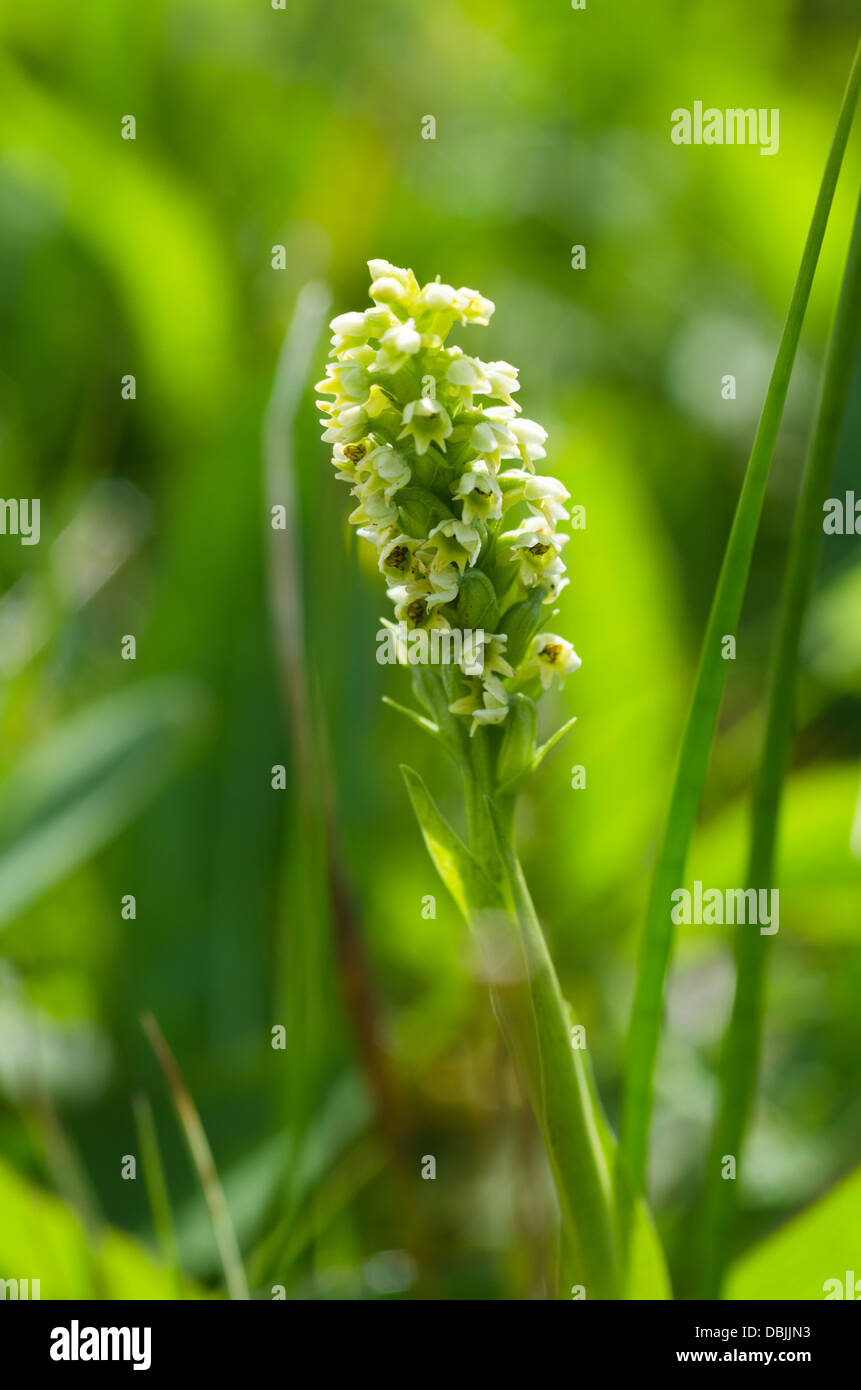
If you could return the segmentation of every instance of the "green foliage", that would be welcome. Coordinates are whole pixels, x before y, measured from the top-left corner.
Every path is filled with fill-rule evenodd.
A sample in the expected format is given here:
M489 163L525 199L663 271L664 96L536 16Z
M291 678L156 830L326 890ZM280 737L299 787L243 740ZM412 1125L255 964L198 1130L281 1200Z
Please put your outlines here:
M856 1299L854 1272L850 1280L851 1293L846 1292L847 1271L854 1271L857 1265L857 1217L861 1191L861 1171L856 1170L802 1213L796 1216L744 1255L731 1270L725 1296L730 1299L819 1300L827 1296ZM829 1280L836 1281L839 1291L833 1285L827 1286Z
M534 1129L520 1115L475 956L407 811L398 763L415 768L463 845L453 767L427 726L443 727L446 710L415 702L407 672L376 665L380 576L348 536L319 436L307 363L324 355L309 299L281 422L291 496L275 495L261 465L261 425L281 345L301 286L325 280L339 308L364 298L364 260L377 256L479 287L499 305L481 353L520 365L525 409L549 428L547 465L586 513L564 553L572 581L557 607L584 666L539 714L538 744L575 719L523 787L517 842L565 999L575 1000L611 1124L598 1120L611 1169L637 936L697 653L851 51L855 22L839 7L668 5L589 8L588 27L566 6L313 5L168 0L156 6L6 6L0 24L0 495L42 498L42 543L32 548L0 535L0 1206L26 1217L0 1237L0 1277L23 1277L21 1239L40 1256L32 1275L74 1297L93 1287L71 1172L85 1175L127 1293L169 1289L175 1272L145 1253L169 1229L164 1205L118 1175L120 1156L137 1148L131 1098L150 1096L183 1269L223 1294L209 1219L137 1015L151 1008L174 1047L212 1147L254 1293L282 1281L290 1297L526 1298L553 1293L534 1272L552 1263L520 1194L549 1204ZM799 659L797 742L786 790L779 862L782 928L765 1011L764 1065L738 1233L746 1250L857 1162L858 993L861 988L858 824L861 698L858 622L859 537L824 542ZM848 148L786 404L688 874L721 885L742 874L768 649L813 391L838 290L861 164L857 142ZM682 930L662 1052L652 1160L654 1225L638 1216L631 1245L641 1297L667 1291L656 1227L680 1298L696 1288L692 1230L727 1002L728 933ZM671 147L667 130L684 92L781 109L781 152ZM288 659L274 638L269 506L290 501L297 542L289 546L304 646ZM331 793L355 932L335 937L320 829L324 786ZM305 766L284 716L285 668L325 734ZM834 496L857 486L858 372L834 469ZM404 1249L416 1266L402 1293L383 1295L367 1272L375 1253ZM115 519L76 532L102 486L122 488L127 544ZM456 883L485 872L443 836L435 844ZM840 1277L849 1218L824 1239L822 1265ZM447 1180L423 1184L414 1155L436 1153ZM137 634L137 662L118 661L122 634ZM571 243L587 245L588 270L571 270ZM738 375L737 400L719 397L725 371ZM357 961L373 1008L356 1009ZM57 1228L44 1243L33 1197ZM137 140L119 138L124 113L136 115ZM421 139L423 114L437 116L437 140ZM435 1218L423 1224L422 1194L433 1188ZM786 1294L808 1286L786 1263ZM272 790L273 766L286 767L286 791ZM120 396L125 373L136 375L136 399ZM125 894L137 896L136 919L120 916ZM419 709L418 725L382 704Z
M200 1298L203 1291L189 1282L178 1284L172 1268L160 1264L144 1246L117 1230L109 1229L88 1234L79 1216L56 1197L26 1180L0 1159L0 1203L5 1214L0 1233L0 1278L39 1279L41 1299L151 1299Z

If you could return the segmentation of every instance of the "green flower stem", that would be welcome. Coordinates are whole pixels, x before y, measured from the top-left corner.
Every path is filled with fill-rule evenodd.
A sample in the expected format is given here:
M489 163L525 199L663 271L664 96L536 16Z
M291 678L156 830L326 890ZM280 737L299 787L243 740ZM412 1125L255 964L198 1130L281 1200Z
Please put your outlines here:
M490 794L489 759L484 730L478 730L473 740L466 784L470 847L474 857L495 883L502 883L514 909L517 932L500 942L504 927L499 911L473 923L480 938L490 926L493 933L491 956L517 960L516 970L507 969L503 986L491 986L495 1012L513 1055L544 1141L562 1213L569 1261L585 1287L587 1298L619 1298L620 1291L611 1175L599 1133L600 1120L580 1052L571 1045L571 1025L554 968L510 837L514 798L494 799Z
M540 1066L541 1106L537 1116L554 1176L575 1269L583 1268L587 1298L617 1298L621 1296L611 1174L600 1136L599 1119L580 1051L572 1046L571 1024L553 964L518 860L497 807L488 800L488 807L517 920L530 993Z
M856 53L825 168L763 409L757 430L713 602L677 766L668 817L659 850L647 912L628 1045L622 1112L620 1153L635 1194L643 1191L653 1093L653 1075L663 1012L664 987L673 943L670 903L672 891L681 886L719 712L728 667L722 656L722 637L737 629L770 466L811 286L861 84L861 46Z
M770 675L765 737L753 797L752 832L746 883L753 888L771 888L775 878L775 853L782 787L792 739L795 680L803 623L812 588L822 528L822 515L852 376L861 325L861 205L859 201L841 292L826 357L817 412L795 514ZM732 1240L743 1144L755 1093L763 1012L764 981L769 938L742 924L736 929L736 992L721 1065L721 1102L706 1180L705 1229L702 1297L719 1298ZM726 1153L737 1157L737 1181L721 1179L721 1160Z

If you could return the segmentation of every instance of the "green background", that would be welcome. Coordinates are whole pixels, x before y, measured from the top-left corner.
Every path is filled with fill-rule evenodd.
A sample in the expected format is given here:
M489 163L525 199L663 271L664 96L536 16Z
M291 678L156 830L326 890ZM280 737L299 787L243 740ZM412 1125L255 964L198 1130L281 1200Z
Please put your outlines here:
M57 1254L81 1212L93 1251L106 1224L155 1245L143 1177L122 1180L123 1155L140 1155L131 1098L145 1091L154 1107L185 1271L202 1287L221 1288L216 1248L165 1085L138 1022L143 1009L155 1013L200 1108L256 1293L294 1297L532 1298L548 1295L553 1238L548 1181L458 915L426 858L397 768L411 762L457 820L457 781L418 732L380 701L407 698L407 675L376 664L375 634L388 605L369 550L349 535L347 488L332 479L312 400L328 344L320 334L299 404L294 443L308 684L326 732L356 930L334 938L304 836L326 774L319 748L303 774L285 723L268 586L261 427L282 340L301 286L326 281L334 314L365 305L370 256L479 289L498 305L490 327L459 336L466 349L519 366L523 412L550 430L547 464L587 511L565 554L571 578L557 622L584 662L544 712L548 727L575 713L579 722L526 788L519 826L523 859L565 991L584 1021L602 1095L615 1122L638 933L702 631L855 42L850 3L597 3L438 0L433 4L227 0L6 4L0 26L0 494L42 499L41 544L0 537L0 1191L17 1214L0 1237L0 1277L42 1278L42 1296L84 1293L98 1262ZM827 536L803 647L797 739L784 816L780 928L772 958L760 1098L742 1197L741 1250L853 1169L861 1148L861 811L861 540ZM768 652L793 503L861 168L857 131L846 159L796 365L687 884L740 885ZM699 1184L715 1099L715 1060L733 985L728 929L682 928L659 1064L650 1189L679 1297L693 1285ZM669 113L692 104L780 108L780 151L672 145ZM789 1289L767 1270L757 1296L820 1296L824 1279L844 1276L839 1240L859 1225L856 1200ZM861 376L857 370L831 493L857 490ZM161 1272L126 1244L121 1297L160 1287ZM30 1213L20 1179L57 1190L63 1205ZM124 635L137 637L136 661L119 659ZM571 790L572 765L586 766L587 788ZM721 399L724 374L737 377L737 399ZM421 1179L422 1156L436 1157L436 1181ZM572 245L586 246L586 269L571 269ZM287 767L287 790L270 786L275 764ZM132 373L137 399L121 399L121 377ZM135 920L122 918L122 895L136 895ZM122 117L132 114L136 141L121 140ZM34 1221L48 1222L37 1261Z

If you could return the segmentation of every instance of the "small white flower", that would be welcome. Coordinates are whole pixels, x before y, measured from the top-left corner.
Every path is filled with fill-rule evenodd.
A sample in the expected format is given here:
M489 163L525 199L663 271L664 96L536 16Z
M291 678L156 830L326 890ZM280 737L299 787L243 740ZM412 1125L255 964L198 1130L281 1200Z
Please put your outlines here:
M437 569L431 568L428 574L428 581L432 591L431 595L427 600L427 609L430 613L436 605L452 603L456 600L459 588L459 567L453 562L443 567Z
M569 537L554 531L548 526L542 517L533 515L525 519L517 529L502 535L500 542L510 550L512 557L520 559L520 578L528 588L542 581L545 571L558 556Z
M445 451L445 439L452 433L452 425L450 417L444 408L438 401L426 397L422 397L407 404L403 412L404 427L398 437L412 436L416 453L420 455L424 454L432 442L437 443Z
M472 393L485 394L490 393L490 384L483 370L483 365L479 360L463 355L458 355L451 363L446 374L446 381L458 388L463 398L470 404Z
M421 304L426 309L432 312L443 312L455 309L457 295L454 289L449 285L434 281L424 286L420 295Z
M402 583L406 576L414 574L414 567L418 567L419 563L415 558L415 551L422 542L402 534L398 534L385 542L381 548L378 559L378 567L390 584L394 581Z
M429 532L428 542L434 542L433 549L435 553L430 567L433 572L451 564L457 565L461 572L466 568L476 563L482 543L480 534L474 527L457 518L450 518L442 521Z
M541 575L541 583L549 588L544 602L550 602L555 601L570 581L565 572L565 565L558 556L554 556L545 567Z
M322 394L343 397L355 402L362 402L368 397L369 385L367 370L359 361L348 359L335 363L329 362L326 369L327 375L321 382L317 383L314 389Z
M332 415L332 422L323 434L322 438L328 442L346 444L359 441L367 433L368 415L363 405L358 404L349 406Z
M548 436L546 431L534 421L522 418L511 421L510 430L516 441L522 458L527 465L546 456L546 452L542 446Z
M390 328L395 321L392 315L386 308L377 306L360 313L347 313L334 318L330 325L333 331L332 343L334 353L341 356L364 348L370 339L377 339Z
M416 330L414 319L410 318L404 323L389 329L382 337L380 350L375 363L377 370L398 370L409 358L421 350L421 336Z
M563 503L570 495L561 482L553 477L535 475L525 469L509 469L500 475L499 482L504 489L504 505L506 509L520 500L526 500L533 512L542 516L547 525L552 529L558 521L569 519L569 514Z
M507 634L485 634L482 652L482 662L483 676L485 680L494 675L505 677L513 677L515 672L505 657L505 651L508 639Z
M397 520L397 508L387 494L380 479L372 477L368 482L352 490L359 499L359 506L349 515L349 520L352 524L363 525L369 523L378 528L393 525Z
M451 489L455 497L462 500L462 513L463 521L469 523L475 520L498 519L502 513L502 493L496 477L484 459L480 458L474 461L470 469L461 475Z
M508 713L509 695L500 678L495 675L490 675L483 681L482 700L483 707L474 710L470 736L474 735L476 729L482 725L495 725L503 723Z
M377 448L363 461L362 467L372 470L383 484L386 497L390 500L398 491L409 485L411 474L409 464L402 454L390 446L385 445Z
M503 723L507 716L509 701L508 692L498 676L490 675L483 680L476 678L468 678L468 694L448 705L450 712L462 715L472 715L470 733L471 737L481 725L493 725Z
M530 674L537 670L544 690L549 688L555 675L561 685L565 675L575 672L582 665L581 660L570 643L555 634L542 633L532 639L527 657L519 674L524 675Z
M495 309L494 303L480 295L477 291L462 286L456 291L455 308L463 324L471 323L482 325L487 325Z
M331 321L329 325L335 335L360 339L364 338L366 334L366 320L363 312L348 312L338 316Z
M390 588L389 595L395 606L395 615L398 620L417 626L422 625L428 617L429 600L433 592L427 579L420 579L407 584Z
M501 458L518 457L517 443L510 431L507 420L496 416L494 412L488 410L483 412L482 419L473 429L470 436L470 444L476 453L492 459L497 468Z
M368 261L372 282L370 289L370 297L377 305L393 305L408 314L413 314L417 306L420 292L417 280L411 270L399 268L384 260Z
M484 373L489 385L489 393L495 397L502 400L516 411L522 409L512 398L512 393L519 389L518 372L517 368L504 361L481 363Z

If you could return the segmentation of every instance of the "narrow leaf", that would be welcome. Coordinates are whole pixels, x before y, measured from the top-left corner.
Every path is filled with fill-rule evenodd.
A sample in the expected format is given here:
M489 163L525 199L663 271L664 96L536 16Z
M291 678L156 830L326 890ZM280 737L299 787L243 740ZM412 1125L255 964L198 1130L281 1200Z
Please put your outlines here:
M497 891L471 853L438 809L419 774L403 764L401 769L415 814L428 850L439 873L465 918L470 921L476 912L499 909L502 905Z
M775 880L775 855L782 789L792 738L797 668L801 636L813 582L822 529L822 513L851 382L861 325L861 205L859 201L843 283L827 352L815 422L799 492L781 601L768 695L765 737L754 791L751 841L746 884L757 889L771 889ZM717 1297L732 1240L736 1205L737 1182L726 1182L720 1177L721 1154L737 1155L740 1173L744 1139L754 1099L763 1017L763 997L769 938L743 925L736 929L736 988L733 1009L721 1062L721 1101L707 1175L706 1228L703 1263L703 1297Z
M682 884L690 841L705 779L728 667L722 655L722 636L736 633L768 477L802 325L861 83L861 49L858 45L819 192L716 589L679 756L668 816L657 858L645 923L627 1052L621 1126L621 1148L635 1193L643 1190L653 1092L653 1074L663 1014L664 987L673 944L670 904L672 891Z

